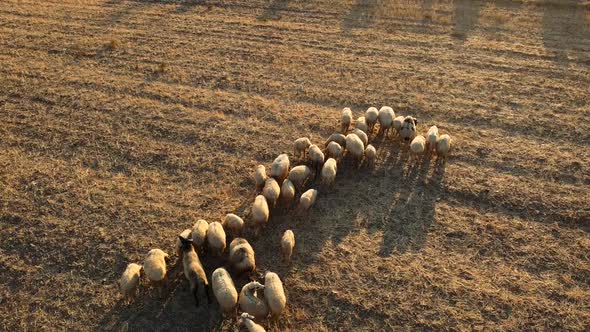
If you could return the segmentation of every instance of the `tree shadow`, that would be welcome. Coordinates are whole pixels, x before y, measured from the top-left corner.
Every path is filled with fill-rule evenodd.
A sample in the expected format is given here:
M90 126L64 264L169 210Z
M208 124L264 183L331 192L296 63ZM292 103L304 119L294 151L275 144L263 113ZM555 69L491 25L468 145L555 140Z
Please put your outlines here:
M478 0L456 0L452 3L454 4L453 27L452 36L464 42L467 38L469 33L475 28L478 22L480 12L485 3Z
M590 20L589 15L590 5L584 6L585 2L578 0L565 0L559 5L543 5L543 12L542 24L543 34L543 43L546 50L553 55L553 60L563 66L568 66L570 62L570 57L574 52L588 54L588 49L581 46L588 43L587 41L590 36ZM590 58L582 59L586 64L590 64Z
M347 33L354 29L359 28L366 28L370 26L374 21L375 16L379 6L381 4L381 0L356 0L350 11L347 16L343 20L341 28L343 32Z
M262 21L271 20L280 20L281 16L281 12L287 9L290 0L273 0L271 4L265 10L257 19Z

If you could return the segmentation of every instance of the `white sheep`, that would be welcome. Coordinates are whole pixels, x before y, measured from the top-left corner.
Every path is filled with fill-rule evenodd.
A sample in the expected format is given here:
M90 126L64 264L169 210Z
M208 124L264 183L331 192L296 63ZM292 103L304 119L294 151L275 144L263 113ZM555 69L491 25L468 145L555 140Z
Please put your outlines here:
M267 272L265 276L264 291L265 298L267 302L272 317L278 317L282 313L285 308L286 304L286 297L284 292L283 285L281 280L277 274L273 272Z
M333 158L337 160L338 162L342 157L342 155L344 150L342 146L338 143L334 141L333 141L328 144L328 145L326 149L326 157L329 158Z
M392 108L388 106L384 106L379 110L378 115L378 119L380 124L379 135L382 133L386 136L388 131L391 132L393 128L393 123L395 116L395 114ZM401 127L401 122L400 124L400 129Z
M286 230L283 235L281 239L281 248L283 256L283 259L290 264L293 251L295 245L295 241L294 234L292 230Z
M239 306L241 310L253 316L252 320L253 319L263 319L267 317L269 312L268 306L265 301L257 296L257 290L264 290L264 285L263 285L256 281L251 282L243 286L239 296Z
M410 150L412 154L413 159L418 160L420 156L424 153L425 149L426 141L423 135L417 135L412 141L410 145Z
M365 155L365 159L368 167L372 168L374 166L374 162L376 157L376 150L374 146L369 144L365 150L364 155Z
M191 239L187 239L179 236L181 243L183 269L185 277L189 283L191 293L195 300L197 306L199 306L199 298L206 294L208 304L211 303L211 291L208 280L200 260L195 250Z
M193 245L197 251L202 251L206 241L207 237L207 232L209 225L207 221L200 218L193 226L191 230L191 234L193 243Z
M346 149L347 153L351 155L355 162L360 166L360 161L362 160L364 153L365 148L363 143L359 136L355 134L350 134L346 136Z
M208 247L214 256L220 256L226 248L226 236L225 232L221 223L217 222L213 222L209 224L207 235L207 239Z
M411 116L406 116L403 121L402 126L400 130L400 136L403 141L410 142L416 137L416 127L418 122L417 119Z
M281 186L281 191L280 198L282 201L286 206L290 206L293 202L295 198L295 187L292 181L286 178Z
M393 119L393 123L392 126L393 126L395 130L395 134L399 135L400 132L405 118L404 116L398 116Z
M242 230L244 226L244 220L236 214L230 213L225 215L226 216L224 220L223 226L226 227L231 230L233 236L237 236L240 235Z
M287 154L281 154L274 160L271 166L270 176L274 178L280 183L286 178L289 172L289 168L290 164L289 159Z
M267 178L265 166L263 165L258 165L255 169L255 174L254 176L257 190L260 190L264 185Z
M186 239L192 238L192 229L184 229L179 235L184 238L188 238ZM181 243L180 239L177 239L176 249L178 257L179 255L180 257L182 253L181 251L181 247L182 243Z
M239 319L239 324L246 326L248 332L266 332L266 330L260 325L254 322L255 317L248 314L249 313L243 312L245 313L242 313Z
M294 185L297 190L302 190L302 189L309 178L311 174L311 170L308 166L304 165L298 165L300 166L293 167L289 173L288 178Z
M324 162L324 155L320 148L316 145L311 145L309 149L309 159L311 163L311 168L315 170L317 172L322 166Z
M255 254L253 248L246 239L242 238L235 238L230 244L229 260L232 266L236 273L240 274L246 272L252 272L256 270Z
M269 204L273 207L275 207L278 199L280 195L280 188L278 182L273 178L268 178L263 189L263 195L266 199Z
M255 230L255 235L258 235L260 228L265 226L268 221L269 217L269 208L266 199L263 195L258 195L255 199L251 209L252 221L252 225Z
M355 128L356 128L363 131L363 132L368 133L368 126L366 122L366 120L364 116L358 117L355 123Z
M334 182L336 177L337 169L337 163L335 159L333 158L329 158L325 163L322 169L321 174L321 183L326 186L331 186Z
M155 282L161 282L165 280L167 271L166 268L166 261L169 256L163 251L159 249L151 249L148 253L144 261L144 271L146 276L150 281Z
M302 137L297 139L294 141L294 148L293 153L294 157L301 159L305 158L306 154L306 150L310 147L311 143L310 139L306 137Z
M347 107L346 107L342 109L341 122L341 133L346 134L349 128L353 118L351 109Z
M227 314L232 312L235 308L238 301L238 294L233 281L230 275L224 268L220 267L213 272L211 277L212 281L211 281L213 292L218 303L222 311Z
M120 278L117 283L119 290L123 296L125 303L129 303L130 298L137 293L137 286L139 285L141 274L141 270L144 268L140 265L135 263L130 263L128 265Z
M432 125L429 129L426 136L429 154L435 151L437 143L438 137L438 129L436 125Z
M344 148L346 143L346 140L345 135L338 133L333 133L328 139L325 144L326 148L331 142L335 142L337 143Z
M366 112L365 115L366 122L368 127L368 131L367 134L370 135L373 131L375 123L376 124L378 117L379 114L378 110L374 107L369 107Z
M359 128L354 128L351 133L356 135L360 138L363 143L363 144L365 148L368 144L368 135L364 132L358 129Z
M299 205L298 207L299 213L304 213L308 211L314 205L317 198L318 192L316 189L309 189L301 195Z
M452 142L451 137L447 134L442 134L437 141L436 148L438 158L442 158L446 159L446 157L451 148L451 144Z

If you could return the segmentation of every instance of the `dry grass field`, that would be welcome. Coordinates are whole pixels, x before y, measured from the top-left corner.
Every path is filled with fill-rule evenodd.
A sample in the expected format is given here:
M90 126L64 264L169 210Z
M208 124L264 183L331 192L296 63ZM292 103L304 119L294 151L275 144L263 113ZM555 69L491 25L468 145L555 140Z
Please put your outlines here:
M157 331L193 330L239 331L235 318L222 318L216 303L196 309L179 268L173 268L163 292L143 287L131 305L124 305L114 284L128 262L141 262L149 249L159 247L173 254L177 234L200 218L218 222L229 212L246 213L255 195L252 171L259 162L268 166L279 153L291 153L293 139L304 135L321 144L338 126L341 108L349 106L357 117L370 106L391 105L397 114L415 114L423 133L433 124L454 137L454 150L444 166L427 159L411 167L397 141L377 139L378 157L374 171L342 165L333 190L321 192L311 215L302 218L278 208L261 237L251 240L256 251L259 273L271 270L282 276L289 301L286 314L276 322L262 322L269 331L498 330L587 331L590 325L590 6L586 1L551 0L457 1L365 0L249 0L157 1L3 0L0 5L0 331L104 330ZM292 266L282 262L278 253L280 235L287 227L295 231L297 243ZM207 274L227 262L206 258Z

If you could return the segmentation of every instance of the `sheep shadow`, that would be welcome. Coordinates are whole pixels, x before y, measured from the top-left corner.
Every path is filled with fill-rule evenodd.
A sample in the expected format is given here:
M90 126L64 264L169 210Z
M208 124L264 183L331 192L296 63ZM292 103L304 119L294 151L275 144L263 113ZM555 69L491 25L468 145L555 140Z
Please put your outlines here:
M584 2L579 0L564 0L561 5L547 5L543 6L542 30L543 30L543 45L547 52L551 54L554 61L562 66L568 66L570 62L570 55L575 52L587 54L587 50L582 45L586 44L590 35L590 5L586 5L586 10L584 7ZM586 65L590 64L590 58L586 58L582 60Z
M279 20L281 17L281 12L286 10L290 1L291 0L273 0L271 4L265 10L261 15L257 17L257 19L262 21L271 20Z
M103 317L99 325L99 331L158 331L181 330L216 331L228 330L236 325L236 321L232 318L228 318L223 316L217 304L214 300L210 303L203 303L197 308L194 299L191 295L188 284L182 271L182 263L174 257L169 265L167 280L164 285L150 286L144 279L138 289L138 293L130 304L126 304L121 300L107 313ZM212 271L223 265L224 262L207 257L202 262L210 281Z
M347 16L343 20L341 29L345 33L347 33L354 29L359 28L366 28L370 26L373 22L378 9L381 2L380 0L356 0L350 11Z

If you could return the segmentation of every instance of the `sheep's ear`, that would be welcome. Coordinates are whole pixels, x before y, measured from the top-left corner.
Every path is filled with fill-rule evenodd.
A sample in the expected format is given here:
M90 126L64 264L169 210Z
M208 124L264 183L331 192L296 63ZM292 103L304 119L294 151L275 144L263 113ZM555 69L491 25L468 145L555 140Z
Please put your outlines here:
M418 124L418 119L414 118L415 125L416 124Z

